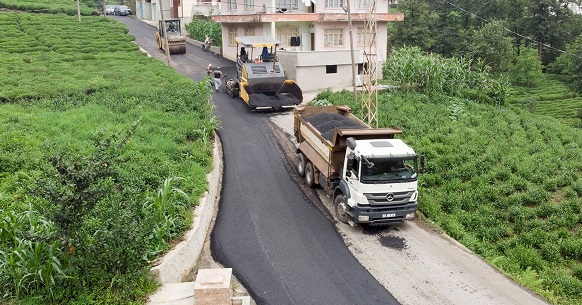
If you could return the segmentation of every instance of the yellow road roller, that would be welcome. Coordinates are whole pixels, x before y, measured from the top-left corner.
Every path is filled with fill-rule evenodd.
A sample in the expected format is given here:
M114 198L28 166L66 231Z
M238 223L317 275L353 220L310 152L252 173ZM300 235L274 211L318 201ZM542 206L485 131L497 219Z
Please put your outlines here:
M167 35L167 40L165 39L164 32L164 27L161 20L159 21L158 30L156 33L156 40L158 49L163 50L167 48L170 54L186 54L186 45L185 36L182 32L181 24L181 20L176 18L170 19L165 19L165 27Z

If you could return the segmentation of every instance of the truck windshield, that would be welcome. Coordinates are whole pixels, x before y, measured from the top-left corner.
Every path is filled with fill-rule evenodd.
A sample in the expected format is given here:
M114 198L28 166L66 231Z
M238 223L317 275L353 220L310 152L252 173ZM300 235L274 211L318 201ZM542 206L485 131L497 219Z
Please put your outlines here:
M397 182L404 182L415 181L417 178L417 157L406 159L367 158L371 165L362 164L361 169L361 183L384 183L388 182L392 183Z

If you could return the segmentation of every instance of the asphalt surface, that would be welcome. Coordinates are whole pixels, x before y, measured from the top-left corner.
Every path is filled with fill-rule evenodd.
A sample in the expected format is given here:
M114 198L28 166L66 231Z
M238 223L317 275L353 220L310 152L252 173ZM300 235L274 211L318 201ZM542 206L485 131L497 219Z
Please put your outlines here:
M213 100L217 107L215 112L221 119L221 128L218 133L222 141L224 157L223 184L217 219L211 237L211 249L213 258L225 266L233 268L234 273L247 289L257 304L319 304L347 305L360 304L399 304L392 295L359 263L346 246L329 217L322 213L290 175L295 175L279 146L268 120L272 113L254 112L239 99L232 99L223 92L213 93ZM172 56L172 66L180 73L196 81L203 80L207 64L220 65L225 74L234 73L234 63L188 44L186 54ZM165 53L157 48L155 41L155 28L130 17L112 17L125 23L135 38L135 42L152 55L166 62Z

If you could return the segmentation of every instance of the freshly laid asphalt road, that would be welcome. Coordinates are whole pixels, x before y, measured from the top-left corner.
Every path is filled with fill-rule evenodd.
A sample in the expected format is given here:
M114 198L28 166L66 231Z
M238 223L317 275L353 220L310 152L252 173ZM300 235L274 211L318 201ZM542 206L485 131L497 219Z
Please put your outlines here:
M211 249L213 258L226 267L230 267L258 304L284 305L289 304L347 305L362 304L400 304L352 255L331 221L312 203L290 176L294 174L286 160L268 123L270 113L253 112L240 100L231 98L222 92L212 94L217 113L221 120L221 128L218 133L222 141L224 157L224 169L223 184L217 219L211 235ZM202 80L207 65L221 66L226 74L232 74L234 67L233 63L188 44L186 55L172 55L172 66L180 73L196 81ZM113 17L127 25L137 44L153 56L165 62L165 53L157 49L154 28L131 17Z

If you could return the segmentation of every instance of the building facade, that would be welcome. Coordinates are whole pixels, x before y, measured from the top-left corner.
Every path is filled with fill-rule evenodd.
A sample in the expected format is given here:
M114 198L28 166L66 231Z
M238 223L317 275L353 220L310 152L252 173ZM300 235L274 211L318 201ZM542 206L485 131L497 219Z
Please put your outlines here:
M218 14L219 6L219 0L140 0L136 0L136 15L139 20L150 20L154 21L161 20L160 1L163 6L164 16L166 18L181 18L186 23L191 22L195 16L209 16L213 14Z
M289 78L294 78L304 91L314 91L332 87L348 87L352 85L350 42L350 34L348 28L348 17L344 0L320 0L314 2L295 0L223 0L219 5L219 14L212 16L212 20L222 24L222 56L232 60L236 59L236 47L235 36L269 36L281 42L281 48L276 52ZM354 57L360 75L365 60L363 52L375 54L378 70L381 71L381 66L387 57L387 22L404 21L404 16L400 13L388 13L389 1L383 0L348 0L350 4ZM376 31L369 31L366 27L366 21L375 18L376 22ZM369 45L373 34L377 43L375 50L370 50ZM369 14L371 10L369 6L375 4L374 15Z
M327 88L350 87L352 83L352 69L350 35L348 27L347 1L349 1L352 24L351 39L353 43L354 60L357 66L357 74L361 74L366 60L363 52L374 54L377 72L381 72L381 68L387 56L387 22L396 22L405 20L403 13L388 13L389 8L397 4L396 0L136 0L136 16L140 19L157 21L161 19L160 1L163 1L164 18L182 18L184 24L191 22L199 15L212 16L212 21L222 24L222 56L235 61L237 50L235 39L238 36L269 36L281 42L281 48L276 52L289 78L295 79L304 91L315 91ZM366 22L375 17L376 30L371 31L367 29ZM369 47L372 36L375 36L375 50ZM362 78L358 77L358 84Z

